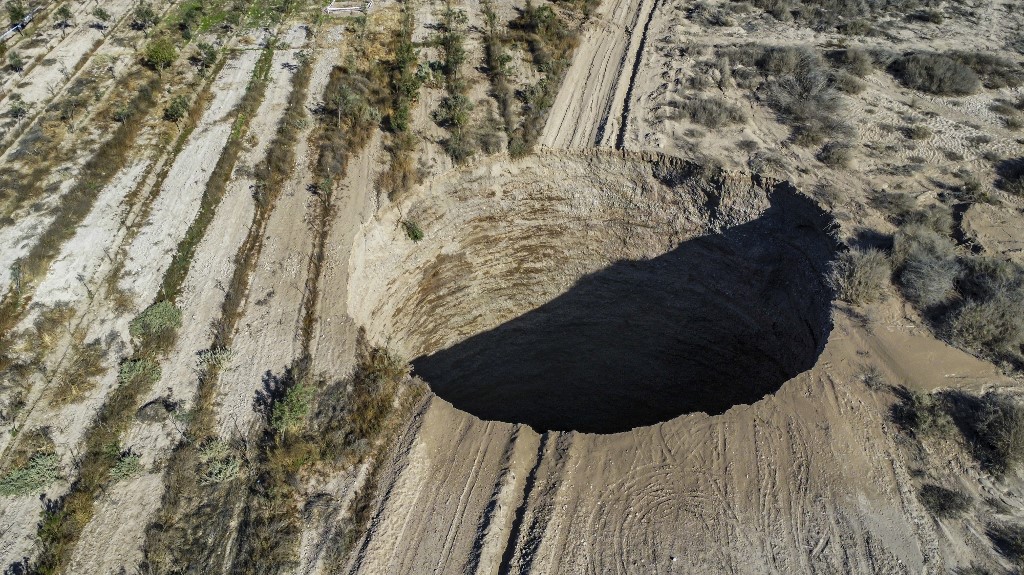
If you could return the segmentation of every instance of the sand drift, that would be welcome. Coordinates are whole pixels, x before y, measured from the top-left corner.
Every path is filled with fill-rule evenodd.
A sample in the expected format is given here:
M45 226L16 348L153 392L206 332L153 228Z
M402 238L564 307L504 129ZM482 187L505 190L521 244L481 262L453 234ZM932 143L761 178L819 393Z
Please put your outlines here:
M431 184L402 208L363 228L352 259L351 308L371 339L388 343L413 360L414 368L438 396L483 419L524 423L536 429L611 433L660 422L692 411L719 415L734 405L754 403L814 364L829 334L831 297L823 276L835 246L826 232L830 221L814 204L787 185L745 175L739 177L660 155L587 154L545 155L457 172ZM409 241L400 222L416 221L427 234L422 242Z

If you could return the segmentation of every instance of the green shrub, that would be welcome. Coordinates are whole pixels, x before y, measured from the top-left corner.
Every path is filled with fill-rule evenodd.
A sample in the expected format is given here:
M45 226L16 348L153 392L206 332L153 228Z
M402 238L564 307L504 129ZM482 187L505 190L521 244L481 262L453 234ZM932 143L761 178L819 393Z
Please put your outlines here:
M117 461L110 470L109 474L112 481L117 482L123 481L131 478L137 475L142 471L141 461L141 457L129 451L120 454Z
M275 402L271 410L270 423L271 427L279 436L300 428L304 423L310 407L310 402L313 396L313 389L300 382L287 390L283 398Z
M415 242L421 241L424 237L424 233L417 223L409 220L404 220L402 224L408 238Z
M200 466L199 471L200 483L204 485L210 485L232 480L241 472L242 460L238 453L227 443L218 439L209 442L200 449L198 455Z
M973 501L969 495L961 491L948 489L934 484L925 484L918 490L918 497L920 501L928 511L938 518L957 518L970 508Z
M23 466L16 467L0 478L0 495L7 496L19 496L37 492L63 477L60 472L60 460L56 454L36 454Z
M161 369L158 363L148 358L123 361L120 366L118 374L118 382L122 385L152 385L159 381L161 374Z
M137 30L145 30L154 26L159 22L159 18L149 2L140 2L133 11L132 16L132 27Z
M129 326L129 332L137 341L140 348L146 352L157 353L170 348L176 338L177 330L181 325L182 317L181 311L169 301L161 301L149 307L132 320Z
M8 63L11 70L15 72L21 72L25 69L26 64L22 56L14 51L8 52Z
M190 102L188 96L181 95L174 98L164 111L163 117L166 121L177 122L183 118L188 114Z
M177 51L174 45L169 39L161 38L150 43L145 50L145 60L148 65L160 73L171 65L177 58Z
M968 66L944 55L932 53L915 53L897 59L889 67L890 72L905 86L920 91L940 95L967 95L975 92L981 87L981 82L976 73Z
M891 265L887 256L879 250L870 248L863 250L855 248L840 254L830 267L829 284L840 298L855 305L872 303L883 299L890 281Z

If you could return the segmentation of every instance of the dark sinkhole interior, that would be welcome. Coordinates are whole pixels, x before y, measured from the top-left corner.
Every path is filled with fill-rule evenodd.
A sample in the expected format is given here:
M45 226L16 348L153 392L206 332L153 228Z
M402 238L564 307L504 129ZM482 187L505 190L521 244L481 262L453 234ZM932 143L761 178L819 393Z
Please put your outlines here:
M584 277L555 299L491 330L470 337L450 347L413 360L414 369L438 395L456 407L484 419L527 424L535 429L612 433L665 421L686 413L720 414L735 405L752 403L777 390L786 381L813 366L831 330L831 294L823 278L834 248L817 207L801 196L774 194L771 207L755 220L726 229L720 234L695 238L658 257L644 261L621 261Z

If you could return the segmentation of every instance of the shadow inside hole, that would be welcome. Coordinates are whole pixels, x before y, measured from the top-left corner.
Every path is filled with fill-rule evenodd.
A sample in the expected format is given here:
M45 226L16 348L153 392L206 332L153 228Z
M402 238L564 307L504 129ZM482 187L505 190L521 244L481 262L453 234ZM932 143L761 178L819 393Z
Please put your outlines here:
M456 407L484 419L527 424L536 429L612 433L661 422L691 411L719 414L738 404L749 404L775 391L787 380L814 365L830 330L831 293L823 277L835 246L827 234L828 219L812 202L796 194L775 192L770 207L758 219L682 243L676 249L648 261L621 261L584 277L556 299L490 330L470 337L446 349L416 358L414 368L438 395Z

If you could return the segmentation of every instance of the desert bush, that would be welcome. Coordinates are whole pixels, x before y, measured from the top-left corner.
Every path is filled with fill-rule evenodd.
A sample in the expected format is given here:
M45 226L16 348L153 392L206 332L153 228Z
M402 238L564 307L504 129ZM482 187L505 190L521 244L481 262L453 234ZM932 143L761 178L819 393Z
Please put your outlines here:
M999 177L996 182L996 186L1009 193L1018 196L1024 196L1024 157L1011 160L1003 160L997 164L996 170Z
M139 474L142 470L141 460L140 456L130 451L124 451L118 455L117 461L109 471L110 478L114 482L120 482L131 478Z
M149 307L133 319L129 326L129 332L138 343L140 349L149 352L159 352L170 348L176 338L177 330L181 325L182 317L181 311L169 301L161 301Z
M944 16L939 10L931 9L923 9L908 15L909 19L921 22L925 22L935 24L941 24L944 20Z
M418 242L424 238L424 234L421 228L416 222L408 220L403 220L402 225L406 233L407 237L413 241Z
M1024 83L1024 71L1017 63L990 53L957 51L949 54L952 59L970 68L980 79L985 88L995 89L1007 87L1016 87Z
M189 105L190 103L188 97L184 95L179 95L173 99L169 105L165 108L163 116L166 121L177 122L186 116L189 111Z
M922 224L905 225L895 236L893 253L896 266L897 283L905 297L921 309L926 310L949 303L955 295L954 284L961 270L952 241Z
M900 191L878 190L872 193L868 199L870 206L879 211L891 222L895 225L900 226L906 223L908 218L918 209L918 204L910 194Z
M135 8L132 13L132 27L137 30L146 30L154 26L159 22L159 18L149 2L140 2Z
M945 55L933 53L915 53L896 59L889 67L889 71L905 86L920 91L940 95L967 95L976 92L982 84L976 73L968 66Z
M15 72L22 72L26 65L24 58L20 54L15 51L8 52L8 64L11 70Z
M947 398L946 403L971 453L983 469L998 478L1024 463L1024 410L1017 399L1000 392L990 392L977 396L958 391L946 392Z
M971 507L973 500L969 495L961 491L944 488L938 485L929 483L922 486L918 491L918 499L931 514L939 518L957 518Z
M58 480L62 479L59 456L52 453L40 453L33 456L26 464L16 467L0 477L0 495L7 496L18 496L36 493Z
M1013 523L993 523L986 528L986 533L995 546L1004 557L1019 565L1024 564L1024 526Z
M806 50L776 49L768 51L759 65L765 72L777 76L768 85L768 102L779 114L782 120L792 127L794 140L799 146L818 145L827 139L848 140L854 136L854 128L841 119L842 102L831 81L830 74L817 54Z
M56 379L51 402L56 405L60 405L75 401L81 398L83 394L95 386L95 378L101 375L106 371L103 361L105 357L105 350L99 339L92 342L81 346L75 346L71 360Z
M122 385L152 385L159 381L161 374L161 369L158 363L148 358L133 360L125 360L120 365L118 373L118 383Z
M171 65L177 58L177 51L173 43L168 38L160 38L150 43L145 50L145 63L160 73Z
M832 80L835 88L844 93L854 95L859 94L866 89L865 83L852 74L843 70L839 70L832 73Z
M270 425L274 432L280 435L296 430L304 424L310 408L310 402L313 396L313 389L302 383L298 383L287 390L282 398L274 403L270 416Z
M947 324L948 337L959 346L992 358L1019 357L1024 339L1024 317L1021 313L1023 301L1017 293L1013 295L1001 295L985 300L969 299L953 313Z
M680 113L693 122L711 128L718 128L745 121L745 117L741 109L737 106L732 104L717 96L701 96L686 100L679 105Z
M843 168L848 167L852 159L853 146L844 142L830 142L825 144L816 156L819 161L831 167L838 168Z
M891 415L894 422L906 431L912 433L919 438L930 437L945 438L955 429L953 420L949 413L942 397L935 394L926 394L900 387L895 392L899 401L891 407Z
M914 125L907 127L904 131L907 137L913 140L924 140L930 138L932 134L931 130L925 126L918 124L914 124Z
M855 305L872 303L883 299L890 281L891 265L887 256L879 250L871 248L865 249L855 248L842 253L831 263L828 279L830 285L840 298Z
M850 73L858 77L862 78L874 71L874 62L871 56L864 50L857 48L851 48L836 52L833 57L834 61L841 67Z
M199 482L204 485L212 485L232 480L240 474L242 466L242 459L237 451L224 441L217 439L208 442L200 448L198 453L199 471Z

